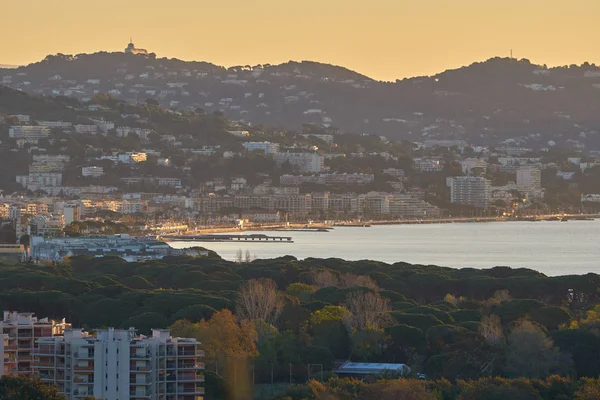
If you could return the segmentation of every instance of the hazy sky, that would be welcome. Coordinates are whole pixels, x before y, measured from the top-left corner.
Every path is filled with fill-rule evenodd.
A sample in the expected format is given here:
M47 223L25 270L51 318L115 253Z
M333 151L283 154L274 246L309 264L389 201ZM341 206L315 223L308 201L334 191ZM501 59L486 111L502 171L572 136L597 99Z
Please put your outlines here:
M0 64L26 64L56 53L74 54L101 51L122 51L132 36L136 45L164 57L206 61L225 66L265 63L275 64L291 60L310 60L341 65L378 79L390 80L410 76L431 74L495 56L508 56L512 47L516 57L529 59L540 64L557 65L587 62L600 63L600 28L597 21L600 11L600 0L438 0L177 0L171 1L143 0L2 0L0 9L3 16L0 26Z

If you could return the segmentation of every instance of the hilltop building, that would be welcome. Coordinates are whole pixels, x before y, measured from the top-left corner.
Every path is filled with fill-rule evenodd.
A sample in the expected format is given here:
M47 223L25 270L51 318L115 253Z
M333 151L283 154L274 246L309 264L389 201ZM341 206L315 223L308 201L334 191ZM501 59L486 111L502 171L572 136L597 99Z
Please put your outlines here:
M130 42L124 51L126 54L143 55L147 55L148 53L148 51L146 49L136 48L131 39Z

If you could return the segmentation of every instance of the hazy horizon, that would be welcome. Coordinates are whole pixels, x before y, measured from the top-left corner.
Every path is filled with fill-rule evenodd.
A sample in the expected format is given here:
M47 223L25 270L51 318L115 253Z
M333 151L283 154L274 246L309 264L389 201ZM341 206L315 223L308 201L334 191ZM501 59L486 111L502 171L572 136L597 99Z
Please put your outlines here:
M454 3L430 0L416 3L405 0L377 0L365 6L362 2L333 0L324 3L314 0L307 0L301 4L282 4L273 0L263 0L258 4L232 0L226 4L217 3L203 4L190 0L183 0L175 7L165 8L157 0L120 2L107 0L101 4L64 0L59 9L52 3L36 1L34 6L15 0L8 0L4 7L5 15L23 15L27 20L27 29L22 29L22 18L7 18L0 28L4 40L0 42L1 63L9 65L24 65L38 61L50 54L70 54L123 51L131 36L136 45L164 57L192 61L205 61L224 66L271 63L278 64L292 60L307 60L342 66L378 80L390 80L434 74L498 56L507 57L513 48L515 58L527 58L536 63L552 66L600 62L597 49L595 19L600 11L600 2L575 0L567 5L560 0L507 0L500 5L474 0L462 0Z

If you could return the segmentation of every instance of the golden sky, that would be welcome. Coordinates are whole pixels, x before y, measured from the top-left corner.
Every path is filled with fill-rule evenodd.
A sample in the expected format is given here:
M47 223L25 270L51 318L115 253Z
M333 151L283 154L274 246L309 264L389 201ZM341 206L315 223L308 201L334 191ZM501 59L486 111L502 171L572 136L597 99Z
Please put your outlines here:
M496 56L508 56L512 47L515 56L550 65L579 64L585 61L600 63L600 0L356 0L100 0L1 0L0 47L0 64L26 64L56 53L74 54L101 51L123 51L131 35L137 47L146 48L159 56L210 62L225 66L309 60L341 65L381 80L432 74Z

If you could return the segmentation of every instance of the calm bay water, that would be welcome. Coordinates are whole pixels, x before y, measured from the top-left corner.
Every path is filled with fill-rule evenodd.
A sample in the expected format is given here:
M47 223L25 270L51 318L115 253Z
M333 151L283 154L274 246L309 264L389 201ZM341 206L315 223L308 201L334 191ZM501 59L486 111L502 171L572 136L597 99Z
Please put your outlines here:
M351 260L369 259L392 263L401 261L418 264L431 264L459 268L464 267L487 268L501 265L505 266L530 268L551 276L573 274L600 273L600 220L591 221L546 222L467 223L375 226L367 228L339 227L327 232L247 232L292 236L295 243L210 243L170 242L171 247L180 248L198 245L215 251L225 259L234 260L239 249L261 258L272 258L289 255L302 259L309 257L324 258L336 257Z

